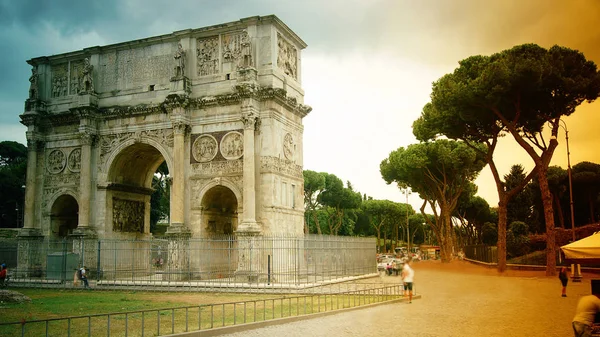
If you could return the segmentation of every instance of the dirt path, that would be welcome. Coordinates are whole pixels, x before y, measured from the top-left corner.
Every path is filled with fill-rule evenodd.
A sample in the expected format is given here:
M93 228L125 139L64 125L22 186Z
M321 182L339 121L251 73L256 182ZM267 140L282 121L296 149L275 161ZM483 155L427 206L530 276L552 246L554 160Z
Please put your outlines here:
M388 304L290 323L247 331L229 335L234 337L251 336L272 337L339 336L507 336L572 336L571 322L577 301L580 296L590 293L590 278L599 276L584 275L583 283L569 283L566 299L560 296L560 283L557 277L546 277L543 272L524 272L510 271L500 277L494 270L459 261L444 265L434 261L414 263L416 288L422 299L414 300L412 304L404 303ZM380 282L400 282L398 277L382 276Z

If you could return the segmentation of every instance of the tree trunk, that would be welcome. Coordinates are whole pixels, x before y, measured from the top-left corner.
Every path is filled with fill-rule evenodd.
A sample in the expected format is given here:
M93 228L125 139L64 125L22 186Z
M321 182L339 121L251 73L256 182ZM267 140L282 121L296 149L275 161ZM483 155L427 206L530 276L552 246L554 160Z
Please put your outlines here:
M304 234L309 234L309 227L308 223L310 215L310 214L307 213L309 212L305 212L304 223Z
M441 230L440 246L441 256L441 262L446 263L450 262L452 257L452 233L451 218L448 210L444 208L440 210L440 215L442 219Z
M559 199L557 194L553 194L553 198L555 203L556 209L558 212L559 221L562 229L565 229L564 219L563 210L560 204L560 199Z
M315 225L317 229L317 234L321 235L322 233L318 219L317 212L316 210L313 210L313 218L315 222Z
M380 248L381 232L380 228L376 228L377 236L377 245L376 250L378 253L382 253Z
M388 253L387 248L387 233L384 229L384 233L383 244L384 242L383 248L384 252Z
M507 266L507 258L506 260L507 250L506 236L507 230L507 198L505 194L499 196L500 200L498 204L498 230L497 251L498 259L497 270L501 273L505 271Z
M543 203L544 215L546 226L546 276L555 276L556 274L555 238L554 223L554 217L552 205L552 196L550 192L547 177L547 169L538 168L538 179Z
M399 238L399 231L398 226L394 226L395 228L394 227L395 235L395 241L392 246L392 249L395 253L395 249L397 245Z

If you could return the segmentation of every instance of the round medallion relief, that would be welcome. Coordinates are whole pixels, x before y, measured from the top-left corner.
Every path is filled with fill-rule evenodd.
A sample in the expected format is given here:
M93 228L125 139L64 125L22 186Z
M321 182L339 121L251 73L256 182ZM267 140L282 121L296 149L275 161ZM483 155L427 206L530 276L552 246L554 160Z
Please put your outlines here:
M213 136L209 135L202 135L197 137L192 146L192 154L195 160L199 162L207 162L212 160L216 156L218 149L218 145L216 140Z
M78 148L71 151L68 157L67 165L68 169L72 172L80 172L81 164L81 149Z
M66 157L63 151L59 149L55 149L50 152L47 158L47 168L50 173L56 174L62 172L65 167L66 163Z
M220 148L221 153L224 158L230 160L239 159L243 154L244 149L243 148L243 135L239 132L233 131L228 133L223 137L221 141Z
M295 152L296 146L293 137L290 133L287 133L284 137L283 148L284 156L289 160L293 160L293 159Z

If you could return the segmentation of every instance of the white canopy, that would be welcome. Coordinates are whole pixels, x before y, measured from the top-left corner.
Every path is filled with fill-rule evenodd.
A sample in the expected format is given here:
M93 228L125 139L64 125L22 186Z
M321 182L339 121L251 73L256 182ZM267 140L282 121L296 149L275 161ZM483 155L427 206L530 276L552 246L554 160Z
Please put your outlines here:
M600 232L597 232L589 236L561 247L563 253L567 262L583 264L600 264Z

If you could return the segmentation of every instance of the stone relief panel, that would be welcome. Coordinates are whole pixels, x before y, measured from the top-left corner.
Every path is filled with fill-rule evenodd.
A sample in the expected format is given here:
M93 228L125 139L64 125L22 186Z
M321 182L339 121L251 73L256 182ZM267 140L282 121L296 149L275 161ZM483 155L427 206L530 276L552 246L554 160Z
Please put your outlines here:
M68 157L67 166L70 172L80 172L81 166L81 149L77 148L77 149L72 150Z
M286 133L284 137L283 144L283 150L285 158L286 158L293 161L296 150L296 145L293 137L290 133Z
M200 163L212 161L216 155L218 151L218 144L215 138L211 135L201 135L195 140L192 146L192 154L195 160Z
M302 166L298 165L293 162L289 160L281 159L277 157L267 156L263 156L261 159L261 172L268 172L282 174L290 176L299 179L303 179Z
M295 79L297 79L297 59L298 55L296 48L282 37L279 32L277 36L278 51L277 62L277 66L283 70L285 74L290 76Z
M226 134L222 139L220 145L220 150L223 157L228 160L233 160L241 158L244 150L243 145L243 135L239 132L233 131Z
M237 67L252 66L251 51L251 43L247 31L243 31L239 33L223 35L222 40L223 58L223 62L229 62L234 63Z
M214 161L203 163L199 163L191 164L192 174L196 175L205 176L228 176L236 174L239 174L243 172L243 160L239 159L235 160L219 161Z
M135 232L144 233L144 202L122 199L113 197L113 231L118 232Z
M79 93L79 91L83 89L82 83L81 82L83 78L84 67L84 63L83 59L78 61L72 61L70 64L70 83L69 94L72 95Z
M57 174L63 171L65 167L66 163L66 157L63 151L59 149L55 149L50 151L47 157L46 162L46 166L49 173L53 174Z
M44 180L44 186L78 186L80 183L80 173L68 173L64 172L63 174L51 175L47 175Z
M51 97L53 98L65 96L67 95L68 81L68 75L67 64L58 65L52 66L51 93Z
M218 35L214 37L201 39L197 39L197 72L198 76L204 76L216 74L219 72L219 49L218 51L219 44L219 40Z

